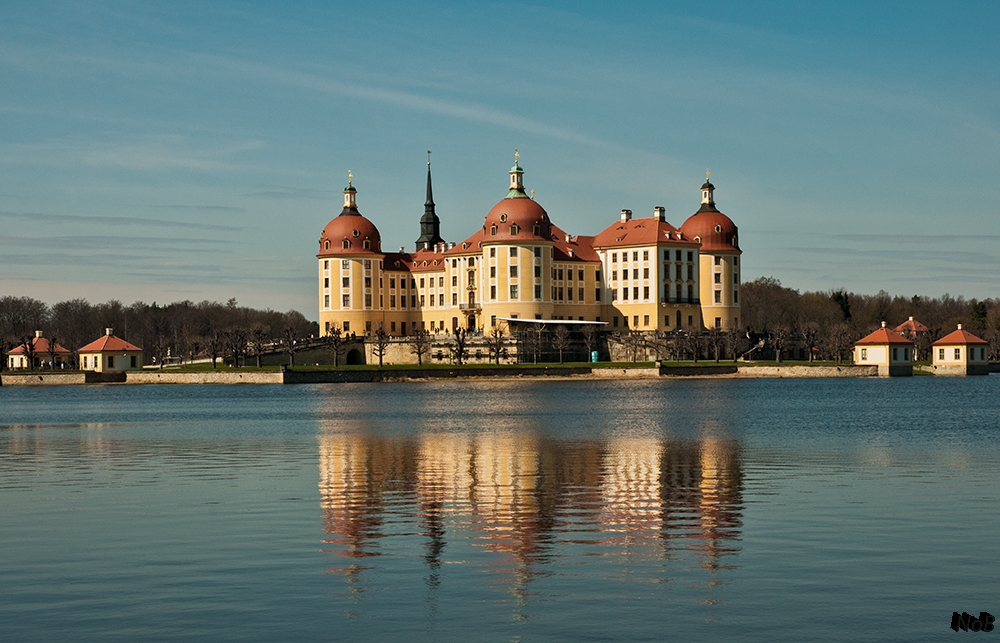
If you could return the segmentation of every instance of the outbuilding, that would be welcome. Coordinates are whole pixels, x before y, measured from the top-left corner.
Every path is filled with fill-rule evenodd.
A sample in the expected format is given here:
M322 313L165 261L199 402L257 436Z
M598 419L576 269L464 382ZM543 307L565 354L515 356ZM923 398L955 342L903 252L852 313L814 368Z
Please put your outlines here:
M988 342L968 332L959 323L957 330L938 340L932 344L932 363L935 374L948 375L985 375L989 374L988 353Z
M81 370L100 372L116 372L141 369L143 365L143 349L113 335L111 328L107 328L104 336L79 349L80 366Z
M854 362L859 365L878 365L878 376L912 376L913 369L912 364L914 343L887 327L883 320L882 327L855 343L854 348Z
M31 350L29 356L24 342L7 353L8 367L13 369L66 368L71 352L57 343L43 337L43 331L36 330L30 344Z

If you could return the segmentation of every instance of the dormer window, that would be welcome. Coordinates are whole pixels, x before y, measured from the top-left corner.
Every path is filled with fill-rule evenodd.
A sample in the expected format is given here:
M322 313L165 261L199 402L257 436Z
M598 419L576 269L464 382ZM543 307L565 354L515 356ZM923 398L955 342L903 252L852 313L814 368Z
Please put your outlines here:
M533 227L533 235L538 236L540 235L540 226L536 223Z
M513 235L517 235L519 232L519 228L517 224L514 224L510 226L510 234Z
M330 248L330 241L328 240L327 239L324 243L324 248L325 250L329 250Z
M722 226L717 224L715 227L715 232L720 233L722 230Z
M502 222L506 222L507 220L507 215L506 213L502 213L500 216L500 221Z
M360 234L358 230L353 230L352 235L356 238L360 236Z
M495 236L497 232L497 227L494 223L492 226L491 224L491 232L490 230L491 236Z
M695 238L694 236L694 241L698 243L702 242L701 241L700 236L696 236Z
M370 242L369 240L365 240L363 243L363 246L365 250L370 249Z
M345 239L343 242L343 249L349 249L351 245L351 243L349 240Z

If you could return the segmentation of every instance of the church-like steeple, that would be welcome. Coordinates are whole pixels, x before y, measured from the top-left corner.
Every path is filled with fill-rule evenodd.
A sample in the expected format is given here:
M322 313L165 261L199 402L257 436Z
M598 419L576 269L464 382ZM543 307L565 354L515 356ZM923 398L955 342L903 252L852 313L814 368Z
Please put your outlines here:
M432 247L436 244L444 241L440 234L440 221L435 212L435 206L432 195L432 187L430 165L430 151L428 151L426 196L425 205L425 211L420 220L420 229L421 233L415 244L418 251L425 247Z
M714 212L718 211L715 205L714 198L714 186L710 181L710 172L706 169L706 180L701 188L702 196L701 206L698 212Z
M528 198L523 185L523 170L519 165L519 154L515 148L515 164L510 170L510 186L508 194L506 198Z

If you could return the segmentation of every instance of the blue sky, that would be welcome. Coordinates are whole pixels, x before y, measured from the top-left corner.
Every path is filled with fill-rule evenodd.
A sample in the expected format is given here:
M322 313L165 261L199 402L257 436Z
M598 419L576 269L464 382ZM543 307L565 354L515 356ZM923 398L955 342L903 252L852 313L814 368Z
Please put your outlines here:
M315 254L320 230L340 211L348 170L353 171L360 211L380 228L384 249L412 248L423 209L426 150L432 150L435 201L445 239L459 242L474 232L493 204L504 197L515 146L519 149L526 183L559 226L574 234L595 234L627 208L644 217L660 204L677 227L697 209L706 168L711 168L717 203L740 227L745 279L770 275L799 290L846 288L857 292L998 297L1000 98L1000 52L995 39L1000 13L999 3L755 3L711 2L489 4L485 3L7 2L0 10L0 294L28 295L51 303L76 296L98 301L238 300L247 305L316 314Z

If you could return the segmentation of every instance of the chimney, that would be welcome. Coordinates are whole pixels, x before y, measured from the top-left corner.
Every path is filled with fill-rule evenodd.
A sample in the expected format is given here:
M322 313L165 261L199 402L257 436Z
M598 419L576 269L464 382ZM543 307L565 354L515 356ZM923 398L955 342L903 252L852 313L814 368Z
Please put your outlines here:
M105 330L106 336L111 336L112 334L113 329L111 328L106 328Z
M958 324L957 327L958 330L962 330L962 324Z
M36 330L35 333L35 337L38 338L42 338L43 334L43 331L39 330Z
M911 315L909 318L909 321L913 321L914 319L913 315L912 317Z
M424 250L429 250L430 245L429 242L424 242Z
M886 322L884 321L881 322L881 327L884 328L886 327Z
M404 248L405 247L401 246L399 248L399 252L401 255L404 251Z
M654 213L653 217L655 221L665 221L665 208L661 206L655 206L654 209Z
M631 220L632 216L632 211L627 209L621 209L621 217L620 219L622 222Z
M566 243L570 243L571 239L571 235L567 234L565 236L565 241Z

